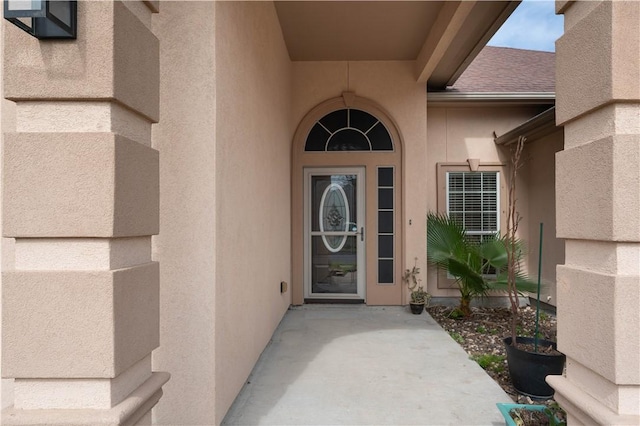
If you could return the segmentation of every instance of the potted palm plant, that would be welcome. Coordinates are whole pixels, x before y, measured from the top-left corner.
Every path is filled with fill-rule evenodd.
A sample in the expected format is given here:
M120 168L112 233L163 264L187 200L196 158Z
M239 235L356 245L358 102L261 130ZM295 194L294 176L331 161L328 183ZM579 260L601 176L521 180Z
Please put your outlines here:
M541 399L547 399L553 397L554 391L545 381L546 375L557 375L562 374L565 362L565 355L557 351L555 342L539 339L537 328L532 338L517 336L517 328L519 307L518 294L518 281L521 276L520 270L519 243L516 234L521 217L517 210L516 185L517 172L521 165L521 156L526 138L521 136L513 148L511 154L511 165L508 197L507 228L505 243L507 254L507 286L511 309L511 336L504 339L510 375L515 389L524 394ZM538 281L536 287L538 298L536 314L536 319L539 318L539 304L543 227L540 223L540 252L538 270Z
M410 306L412 314L421 314L424 310L425 306L427 306L431 297L429 293L424 290L423 286L418 285L422 281L418 277L420 270L417 266L417 258L414 258L414 267L410 269L406 269L402 277L403 282L405 282L411 292Z

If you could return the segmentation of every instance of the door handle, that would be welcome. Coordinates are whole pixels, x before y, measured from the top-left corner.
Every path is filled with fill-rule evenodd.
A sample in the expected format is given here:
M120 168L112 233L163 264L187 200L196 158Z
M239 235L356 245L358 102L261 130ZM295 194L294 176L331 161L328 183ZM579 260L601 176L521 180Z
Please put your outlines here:
M356 232L357 235L358 233L361 237L361 241L364 241L364 227L361 227L360 230L360 232Z

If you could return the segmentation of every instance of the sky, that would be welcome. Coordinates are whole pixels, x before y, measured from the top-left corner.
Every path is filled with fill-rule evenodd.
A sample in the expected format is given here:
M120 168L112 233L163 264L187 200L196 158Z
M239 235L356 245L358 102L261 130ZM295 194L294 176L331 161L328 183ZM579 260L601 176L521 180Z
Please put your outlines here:
M506 47L553 52L555 51L555 41L563 34L563 15L555 15L555 2L547 0L523 0L513 13L489 42L490 46Z

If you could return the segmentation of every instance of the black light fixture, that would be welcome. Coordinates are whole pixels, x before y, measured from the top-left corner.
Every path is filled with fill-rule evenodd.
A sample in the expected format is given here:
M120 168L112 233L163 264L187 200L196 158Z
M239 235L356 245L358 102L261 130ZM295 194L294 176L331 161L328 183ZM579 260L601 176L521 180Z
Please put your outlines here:
M4 0L4 17L15 25L38 39L75 39L77 28L77 1L41 0Z

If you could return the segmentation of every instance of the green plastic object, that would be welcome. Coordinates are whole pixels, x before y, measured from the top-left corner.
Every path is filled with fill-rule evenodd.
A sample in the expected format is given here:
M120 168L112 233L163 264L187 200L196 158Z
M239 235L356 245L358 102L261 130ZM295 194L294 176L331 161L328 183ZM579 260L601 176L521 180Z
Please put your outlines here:
M520 404L512 403L496 403L496 405L505 419L505 424L508 426L518 426L512 418L509 413L513 409L525 409L533 411L544 411L547 407L544 405Z
M539 322L540 303L541 283L541 277L542 255L543 229L543 224L541 221L540 226L539 254L538 270L537 291L537 304L536 308L535 329L535 335L534 333L535 341L534 347L536 354L538 351Z

